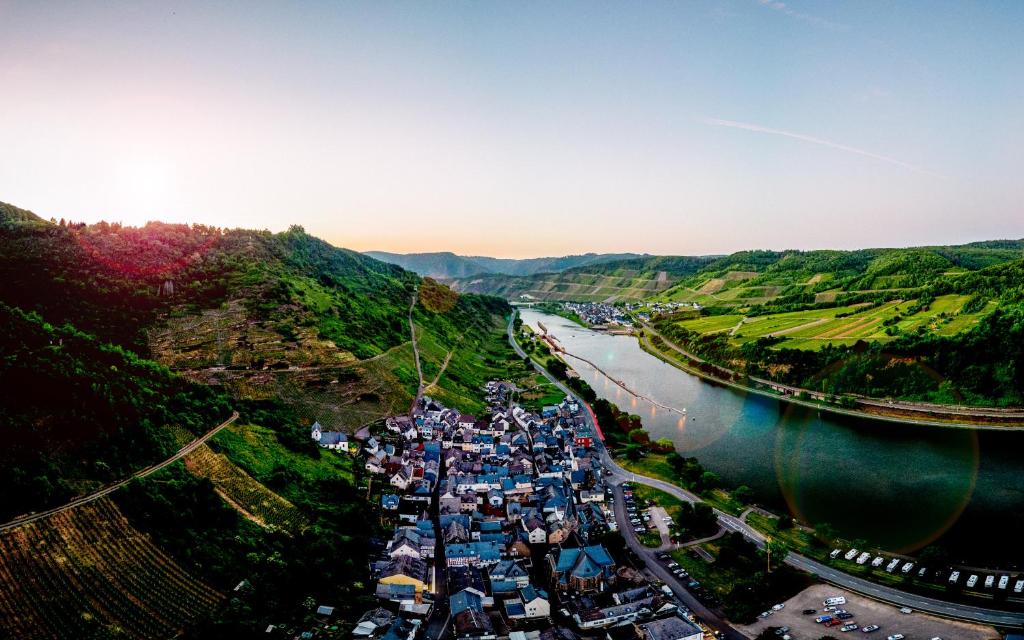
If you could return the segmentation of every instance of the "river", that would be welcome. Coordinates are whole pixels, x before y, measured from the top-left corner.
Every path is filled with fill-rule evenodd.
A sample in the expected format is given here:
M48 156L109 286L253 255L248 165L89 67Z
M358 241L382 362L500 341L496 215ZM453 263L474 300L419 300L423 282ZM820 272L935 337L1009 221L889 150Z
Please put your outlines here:
M589 365L567 356L568 363L603 397L640 417L653 439L670 438L681 454L698 458L705 467L718 473L729 485L745 484L753 489L759 501L779 512L787 510L804 523L830 522L843 537L867 541L892 551L910 553L934 541L949 550L956 560L1007 569L1019 568L1024 559L1024 466L1021 461L1024 432L1008 433L916 426L832 415L715 385L680 370L643 351L635 338L592 331L559 316L524 308L519 310L524 322L536 330L539 320L569 353L586 358L648 400L633 396Z

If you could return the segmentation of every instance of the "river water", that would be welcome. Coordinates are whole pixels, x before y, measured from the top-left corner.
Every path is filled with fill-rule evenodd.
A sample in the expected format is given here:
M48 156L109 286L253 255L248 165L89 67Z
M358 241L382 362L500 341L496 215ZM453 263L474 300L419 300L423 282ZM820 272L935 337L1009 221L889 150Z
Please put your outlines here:
M585 363L567 356L567 360L600 395L640 417L653 439L670 438L681 454L695 457L731 485L745 484L752 488L760 502L810 523L829 522L846 539L861 538L892 551L910 552L937 541L959 560L1012 570L1024 562L1024 432L1008 433L917 426L832 415L711 384L678 369L641 350L636 338L591 331L559 316L524 308L519 310L525 323L536 329L539 320L567 351L587 359L652 402L634 396Z

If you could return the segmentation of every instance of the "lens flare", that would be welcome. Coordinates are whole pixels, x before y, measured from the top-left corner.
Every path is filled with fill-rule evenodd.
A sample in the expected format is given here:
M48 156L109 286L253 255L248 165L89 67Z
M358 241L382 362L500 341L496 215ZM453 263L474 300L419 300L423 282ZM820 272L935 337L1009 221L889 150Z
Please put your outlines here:
M936 541L955 524L970 501L977 481L980 453L977 431L969 429L946 429L837 417L830 421L839 423L840 427L823 430L819 411L786 403L782 407L776 429L774 458L777 481L783 497L791 513L801 521L814 525L828 523L845 539L861 538L895 552L910 553ZM899 475L876 473L875 469L900 469ZM887 440L880 448L879 435ZM850 421L843 431L842 422Z

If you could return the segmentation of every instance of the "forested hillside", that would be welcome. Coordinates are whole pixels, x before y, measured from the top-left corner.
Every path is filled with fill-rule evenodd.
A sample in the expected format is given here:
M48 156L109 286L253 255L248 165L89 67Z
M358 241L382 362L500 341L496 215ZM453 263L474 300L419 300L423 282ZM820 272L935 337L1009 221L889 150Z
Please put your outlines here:
M593 253L556 257L527 258L521 259L497 258L482 256L462 256L449 252L416 253L402 254L377 251L370 251L365 254L380 260L394 264L424 276L446 279L457 278L485 274L498 274L520 276L544 273L558 272L587 265L606 263L630 258L641 257L636 254L597 254Z
M322 451L308 437L311 422L349 432L407 410L419 384L410 328L413 322L428 392L468 411L481 410L479 386L487 379L526 369L504 341L506 303L498 298L463 295L397 267L328 244L295 227L281 233L153 223L140 228L46 220L16 207L0 204L0 380L6 399L0 409L0 476L7 487L0 505L0 521L63 503L161 461L238 410L240 418L192 455L95 503L0 531L0 549L21 560L14 569L33 585L60 584L51 596L34 587L0 608L0 627L27 630L43 636L74 628L78 638L143 637L181 633L197 637L238 637L263 631L269 621L300 626L311 616L306 598L333 602L341 618L370 604L365 597L369 538L376 533L375 505L357 491L362 471L347 455ZM164 563L146 576L150 589L122 574L130 547ZM107 566L89 590L61 575L61 561L74 573ZM41 549L62 535L74 551L62 560Z
M37 315L0 303L0 386L4 391L4 402L0 404L0 422L3 426L3 446L0 450L0 477L6 489L0 498L0 522L21 513L62 502L87 489L125 477L138 469L168 457L178 448L167 426L173 424L197 436L230 415L228 398L208 387L191 383L163 367L122 348L101 341L68 325L53 327Z
M886 249L794 251L744 251L724 256L647 256L577 267L557 273L540 273L530 276L487 275L453 279L452 286L461 291L498 295L510 299L565 300L592 302L616 302L649 299L698 303L706 307L740 308L768 304L780 305L840 301L884 292L911 289L1024 258L1024 240L1003 240L954 246Z

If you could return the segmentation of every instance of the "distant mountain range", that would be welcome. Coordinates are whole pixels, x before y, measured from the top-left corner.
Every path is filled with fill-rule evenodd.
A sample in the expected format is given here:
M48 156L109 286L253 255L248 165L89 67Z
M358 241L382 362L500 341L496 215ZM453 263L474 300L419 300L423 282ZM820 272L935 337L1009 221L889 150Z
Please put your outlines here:
M590 253L578 255L521 259L506 259L481 256L462 256L449 252L414 253L404 254L376 251L370 251L365 254L376 259L400 266L419 275L445 279L466 277L484 274L497 274L519 276L525 276L541 273L555 273L574 268L623 260L645 257L646 254L625 253L609 254Z
M447 282L457 291L501 296L507 299L568 300L583 302L610 302L649 299L694 302L706 307L741 308L764 304L783 305L826 303L852 296L911 299L928 291L935 295L965 288L964 274L977 273L980 279L1004 279L1003 283L986 285L997 298L1007 290L1018 290L1021 283L1005 276L993 267L1012 264L1016 274L1024 265L1024 240L995 240L952 246L865 249L850 251L823 250L803 251L743 251L724 256L646 256L590 263L556 272L541 272L524 275L491 274L454 277Z

